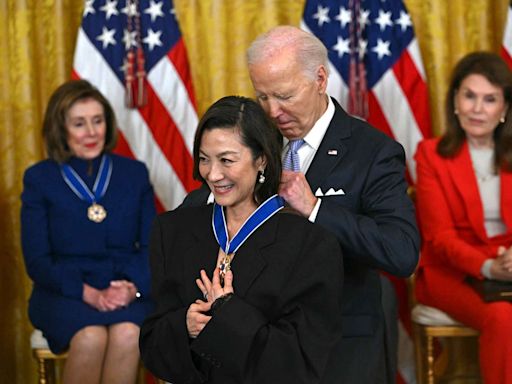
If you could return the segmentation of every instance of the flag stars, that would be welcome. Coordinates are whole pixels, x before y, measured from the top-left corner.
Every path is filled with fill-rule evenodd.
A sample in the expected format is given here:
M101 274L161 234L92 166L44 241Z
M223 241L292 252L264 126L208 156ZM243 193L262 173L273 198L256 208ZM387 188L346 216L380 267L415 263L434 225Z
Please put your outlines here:
M117 9L117 5L118 1L116 0L107 0L104 6L101 7L100 10L106 13L106 19L109 20L111 16L116 15L120 14L119 13Z
M400 25L402 33L403 32L409 27L412 27L412 23L411 18L409 14L403 11L400 11L400 16L399 18L395 20L395 24L396 24Z
M131 32L126 29L124 29L123 40L124 46L125 44L125 49L128 50L133 46L136 46L136 40L137 32L135 31L131 31Z
M126 73L127 69L129 65L129 64L126 58L124 59L123 60L123 64L119 69L122 73Z
M115 38L114 40L114 35L116 31L114 28L110 30L104 26L102 28L102 32L96 39L96 40L101 41L103 45L103 49L107 48L109 44L115 45L116 43Z
M136 3L132 0L127 0L125 7L120 11L125 14L129 17L133 17L137 15L138 14L137 9Z
M157 17L164 17L164 14L162 10L163 2L158 2L158 3L152 0L150 0L150 6L144 10L145 15L146 14L150 14L151 17L151 21L154 22Z
M370 17L370 12L369 10L361 9L359 13L359 16L358 21L361 27L361 30L365 28L365 26L370 24L369 15Z
M392 28L393 24L391 20L391 11L385 12L383 10L379 10L379 16L375 19L375 23L377 23L380 27L381 32L385 30L386 26L390 26Z
M338 52L338 57L341 58L345 53L349 54L350 52L350 48L349 43L350 45L350 41L348 38L344 39L340 36L338 36L336 45L333 46L332 49Z
M154 31L150 28L148 28L148 34L143 40L144 43L148 44L150 52L151 51L153 50L155 46L162 46L161 37L162 31L158 31L156 32Z
M345 28L347 24L351 22L352 16L352 12L344 7L340 7L339 9L339 13L335 18L336 20L340 22L341 28Z
M94 1L95 0L86 0L84 8L83 15L84 19L88 14L95 14L95 10L93 5Z
M377 45L371 49L373 52L377 53L378 57L379 61L380 60L385 56L391 56L391 53L389 47L391 42L387 41L385 43L382 39L378 38L377 41Z
M362 59L363 59L367 52L368 41L364 39L360 39L358 43L358 48L359 58Z
M313 14L313 19L317 19L318 21L318 26L322 27L324 23L328 23L330 22L330 18L328 14L329 12L329 7L325 7L325 8L320 5L318 5L317 9L317 13Z

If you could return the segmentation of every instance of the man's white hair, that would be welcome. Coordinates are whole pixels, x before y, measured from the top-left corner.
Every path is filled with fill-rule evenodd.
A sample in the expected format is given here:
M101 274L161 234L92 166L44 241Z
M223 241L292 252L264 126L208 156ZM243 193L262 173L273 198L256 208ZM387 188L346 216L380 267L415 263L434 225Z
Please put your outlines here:
M249 66L271 57L285 50L291 51L301 68L303 68L305 75L315 81L317 74L317 70L320 65L324 65L327 75L329 74L328 57L327 49L319 39L310 33L293 26L277 26L258 36L251 44L246 53L247 62Z

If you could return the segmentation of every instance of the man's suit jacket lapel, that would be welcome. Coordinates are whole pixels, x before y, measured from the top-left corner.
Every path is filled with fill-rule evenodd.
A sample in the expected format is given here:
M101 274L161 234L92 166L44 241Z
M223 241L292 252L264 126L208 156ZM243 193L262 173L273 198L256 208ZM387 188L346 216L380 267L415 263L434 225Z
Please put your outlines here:
M318 187L322 185L332 171L342 159L346 153L348 148L348 141L351 136L350 120L348 116L339 105L336 100L332 99L335 106L335 112L322 141L306 174L306 178L313 192L317 190ZM336 150L336 155L331 154Z
M190 253L187 255L185 265L185 274L187 281L186 293L188 297L197 297L198 290L195 280L199 275L201 269L205 269L211 280L216 264L218 255L219 247L214 235L211 223L211 213L214 207L211 204L202 211L203 216L194 218L192 241L190 245ZM236 254L232 264L232 269L235 276L235 291L237 295L243 297L253 282L265 267L266 265L265 257L266 253L265 248L276 240L277 224L278 218L274 216L249 237Z

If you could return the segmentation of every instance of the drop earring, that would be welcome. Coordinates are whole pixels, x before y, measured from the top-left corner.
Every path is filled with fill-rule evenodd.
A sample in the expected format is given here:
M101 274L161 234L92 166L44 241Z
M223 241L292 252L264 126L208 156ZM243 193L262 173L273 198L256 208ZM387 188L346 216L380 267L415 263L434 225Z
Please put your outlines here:
M457 108L454 109L454 114L457 115L459 114L459 112Z
M500 119L500 123L504 123L505 121L505 116L502 116Z
M264 171L263 169L259 175L258 181L261 185L262 184L265 182L266 178L264 175Z

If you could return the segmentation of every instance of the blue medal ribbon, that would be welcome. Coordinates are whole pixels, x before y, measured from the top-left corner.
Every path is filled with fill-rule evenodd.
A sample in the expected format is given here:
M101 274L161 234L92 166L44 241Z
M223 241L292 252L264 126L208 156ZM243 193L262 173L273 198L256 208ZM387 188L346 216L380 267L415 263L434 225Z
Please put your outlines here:
M284 199L276 194L270 197L257 208L249 217L235 235L231 241L229 242L226 222L223 207L215 203L212 221L212 225L215 236L221 248L226 255L230 255L236 252L252 233L275 214L284 207Z
M79 198L92 204L98 202L105 194L109 185L113 167L111 158L105 154L102 157L98 173L92 191L87 186L83 180L69 164L61 164L61 172L65 182L70 188Z

